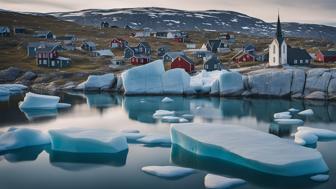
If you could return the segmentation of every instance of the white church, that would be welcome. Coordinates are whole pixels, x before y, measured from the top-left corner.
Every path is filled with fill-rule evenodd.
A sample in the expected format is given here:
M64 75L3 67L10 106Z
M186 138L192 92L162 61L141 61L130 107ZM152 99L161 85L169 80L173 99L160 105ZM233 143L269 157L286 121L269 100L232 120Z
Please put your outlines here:
M285 39L283 36L280 20L280 16L278 14L277 28L276 35L273 41L272 42L269 46L269 66L273 67L277 66L292 65L309 65L312 59L308 52L306 50L298 48L292 48L288 45L287 44Z

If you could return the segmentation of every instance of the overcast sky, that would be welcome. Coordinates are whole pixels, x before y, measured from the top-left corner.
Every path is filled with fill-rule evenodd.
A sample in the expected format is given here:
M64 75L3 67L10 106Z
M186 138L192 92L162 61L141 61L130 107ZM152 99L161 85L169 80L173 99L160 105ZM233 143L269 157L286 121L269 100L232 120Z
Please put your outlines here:
M94 8L101 9L126 8L133 7L160 7L173 8L187 10L207 10L211 9L224 10L230 10L239 12L271 22L275 21L278 9L280 10L282 21L287 22L298 22L324 24L336 26L336 0L94 0L96 1L88 0L0 0L0 8L5 9L19 11L40 12L69 11Z

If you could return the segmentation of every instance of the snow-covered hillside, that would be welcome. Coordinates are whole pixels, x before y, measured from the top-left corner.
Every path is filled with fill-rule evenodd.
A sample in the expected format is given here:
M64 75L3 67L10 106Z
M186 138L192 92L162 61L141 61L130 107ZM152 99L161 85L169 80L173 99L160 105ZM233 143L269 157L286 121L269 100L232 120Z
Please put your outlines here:
M237 12L229 11L210 10L206 11L188 11L150 7L148 8L138 8L116 9L105 10L103 9L92 9L70 12L54 12L49 14L64 20L70 21L85 25L93 25L98 26L102 21L106 21L110 23L110 25L121 27L128 25L133 28L139 29L146 28L150 28L157 31L160 30L178 30L201 31L231 31L254 35L264 35L266 36L273 35L275 28L274 24L265 22L262 20L243 14ZM311 37L321 39L328 39L336 42L336 28L328 26L310 24L284 23L283 28L287 36L300 37ZM277 13L273 13L275 18Z

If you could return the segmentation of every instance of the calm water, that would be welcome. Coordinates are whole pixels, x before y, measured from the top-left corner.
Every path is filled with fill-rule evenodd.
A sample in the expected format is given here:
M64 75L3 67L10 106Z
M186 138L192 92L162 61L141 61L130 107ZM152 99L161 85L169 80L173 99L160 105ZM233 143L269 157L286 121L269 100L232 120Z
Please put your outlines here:
M195 189L204 188L204 177L208 172L246 179L249 183L239 188L243 189L252 188L291 188L295 189L308 188L328 189L336 187L336 155L335 148L336 142L319 142L317 148L322 154L330 169L330 180L322 184L312 182L306 177L287 178L269 175L257 172L214 159L193 155L176 146L169 147L151 146L145 146L141 144L129 144L129 150L115 155L76 155L51 151L49 146L42 146L17 150L0 155L0 189L28 189L32 188L65 189L79 188L83 189L139 188L158 188L162 189L169 188L191 188ZM175 110L178 114L191 113L195 115L193 122L207 122L242 125L291 140L293 140L292 134L296 132L296 127L284 126L280 127L272 122L273 113L284 111L292 107L300 109L312 108L316 112L314 116L305 119L305 126L328 129L336 131L336 103L278 100L246 99L197 98L173 97L174 102L166 104L161 103L162 97L126 97L110 94L91 94L74 93L70 94L61 94L62 101L73 105L71 109L58 111L38 112L21 112L16 105L24 96L11 97L9 101L0 102L0 131L4 131L11 127L26 127L44 130L73 127L92 128L106 128L117 131L124 129L137 129L146 134L162 134L169 135L169 124L158 122L152 118L152 114L158 109ZM149 165L176 165L194 168L198 170L195 174L183 178L172 180L163 179L141 172L141 167Z

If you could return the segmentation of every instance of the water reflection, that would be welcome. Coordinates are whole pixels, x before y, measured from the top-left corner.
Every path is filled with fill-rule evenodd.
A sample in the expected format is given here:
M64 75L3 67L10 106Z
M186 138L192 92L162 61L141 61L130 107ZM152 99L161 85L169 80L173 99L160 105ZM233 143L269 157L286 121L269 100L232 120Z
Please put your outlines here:
M260 188L281 189L286 188L286 189L309 188L313 188L318 185L309 180L309 177L287 177L267 174L250 169L243 167L242 166L214 158L207 157L203 156L199 156L195 154L185 150L177 145L173 145L171 152L171 159L173 163L179 166L202 170L206 171L210 173L222 175L234 178L240 178L246 180L250 184L259 186Z
M44 119L48 119L57 117L58 113L58 110L56 109L24 109L26 110L21 110L29 121L31 121L44 118Z
M49 154L49 160L50 164L61 169L71 171L78 171L98 168L99 167L105 166L120 167L125 165L128 153L128 149L121 152L113 154L107 154L85 153L75 153L65 152L53 151L50 149L46 149Z

